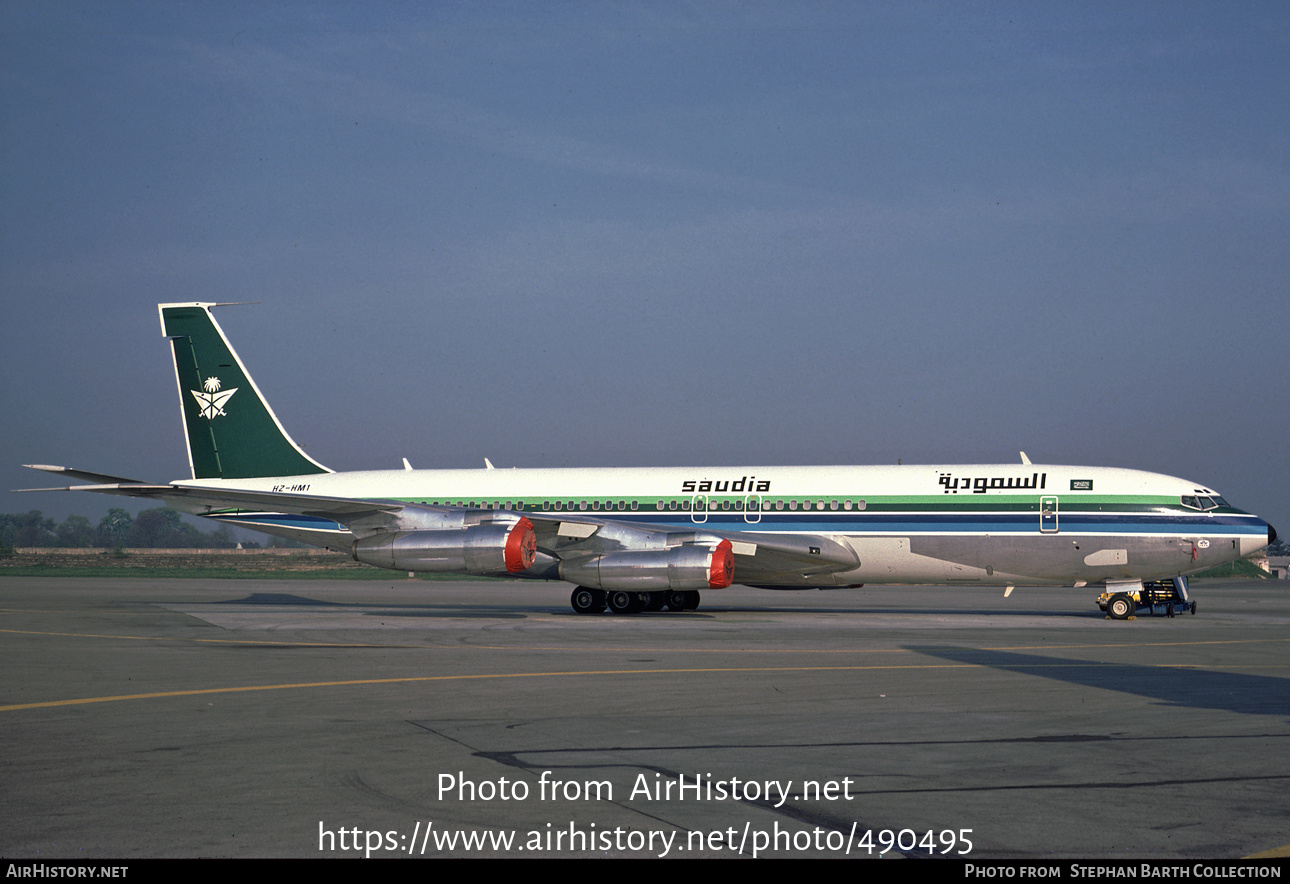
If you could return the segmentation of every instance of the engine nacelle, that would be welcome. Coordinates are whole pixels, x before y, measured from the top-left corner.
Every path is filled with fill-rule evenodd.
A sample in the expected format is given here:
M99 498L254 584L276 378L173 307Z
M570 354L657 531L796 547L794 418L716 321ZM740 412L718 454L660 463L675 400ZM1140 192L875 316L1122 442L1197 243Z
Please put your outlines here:
M505 572L516 573L526 570L534 563L536 552L536 536L531 522L525 517L515 522L482 524L457 530L427 530L376 534L359 540L353 545L354 560L379 567L405 571L484 574Z
M560 579L585 587L614 591L678 591L729 587L733 581L733 555L730 541L724 540L714 547L689 545L660 550L642 550L610 552L585 561L559 563Z

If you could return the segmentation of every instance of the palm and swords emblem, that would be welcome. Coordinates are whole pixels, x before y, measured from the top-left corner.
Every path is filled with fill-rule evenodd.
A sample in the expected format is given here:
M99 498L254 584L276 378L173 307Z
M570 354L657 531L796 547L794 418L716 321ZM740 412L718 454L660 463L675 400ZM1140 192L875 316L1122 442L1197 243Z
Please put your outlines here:
M213 376L206 379L203 383L204 391L189 390L198 402L200 413L205 417L212 420L217 416L226 416L224 406L237 390L238 388L221 390L221 382L219 378Z

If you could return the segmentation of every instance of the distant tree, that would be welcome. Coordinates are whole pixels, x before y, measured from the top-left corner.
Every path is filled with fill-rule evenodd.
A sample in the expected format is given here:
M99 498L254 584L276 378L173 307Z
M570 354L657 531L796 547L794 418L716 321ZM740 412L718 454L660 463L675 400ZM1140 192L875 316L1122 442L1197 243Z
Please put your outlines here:
M95 546L95 530L87 518L79 515L69 515L65 521L56 529L57 544L62 547L81 548Z
M194 548L201 545L202 535L195 527L182 521L180 514L176 511L165 508L157 508L142 511L138 514L126 539L126 546L141 548Z
M125 545L126 538L130 533L133 526L133 519L125 509L113 508L103 518L97 527L95 545L104 548L117 548Z
M0 549L12 551L15 546L23 547L116 548L125 546L144 548L234 548L240 544L229 525L221 523L214 531L205 532L185 521L179 512L166 508L146 509L133 518L125 509L112 508L95 527L85 516L71 515L59 525L38 510L15 514L0 514ZM243 548L258 548L261 543L254 541L241 541Z
M267 544L268 548L308 549L310 545L296 540L277 536L271 536Z
M55 523L53 519L44 517L40 510L31 510L26 513L14 514L5 514L0 517L0 545L7 547L34 547L49 546L54 538Z
M222 524L214 531L201 534L201 540L202 546L212 548L236 548L238 543L228 525Z

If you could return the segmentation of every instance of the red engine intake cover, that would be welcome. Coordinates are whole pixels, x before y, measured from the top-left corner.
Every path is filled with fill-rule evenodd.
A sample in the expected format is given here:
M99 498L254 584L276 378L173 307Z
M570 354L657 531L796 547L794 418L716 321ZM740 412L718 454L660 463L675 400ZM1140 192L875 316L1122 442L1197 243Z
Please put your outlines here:
M516 524L507 537L504 552L504 560L508 572L515 573L527 570L534 562L536 554L536 536L532 523L526 518L521 518Z
M733 583L734 564L732 546L729 540L722 540L714 550L711 561L708 584L712 588L723 588L728 587Z

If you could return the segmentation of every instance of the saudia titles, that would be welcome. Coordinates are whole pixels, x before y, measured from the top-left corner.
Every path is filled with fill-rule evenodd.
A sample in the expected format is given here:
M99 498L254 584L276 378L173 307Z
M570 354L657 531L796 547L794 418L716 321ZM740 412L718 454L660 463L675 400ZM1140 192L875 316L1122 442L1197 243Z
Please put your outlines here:
M692 480L682 481L682 493L706 493L710 492L725 493L764 493L770 491L770 480L756 480L755 476L745 476L738 480L715 481L706 479L699 481Z
M983 494L990 490L1046 489L1047 472L1042 474L1033 472L1031 477L975 477L955 478L949 473L940 474L939 484L943 486L943 492L956 494L960 491Z

